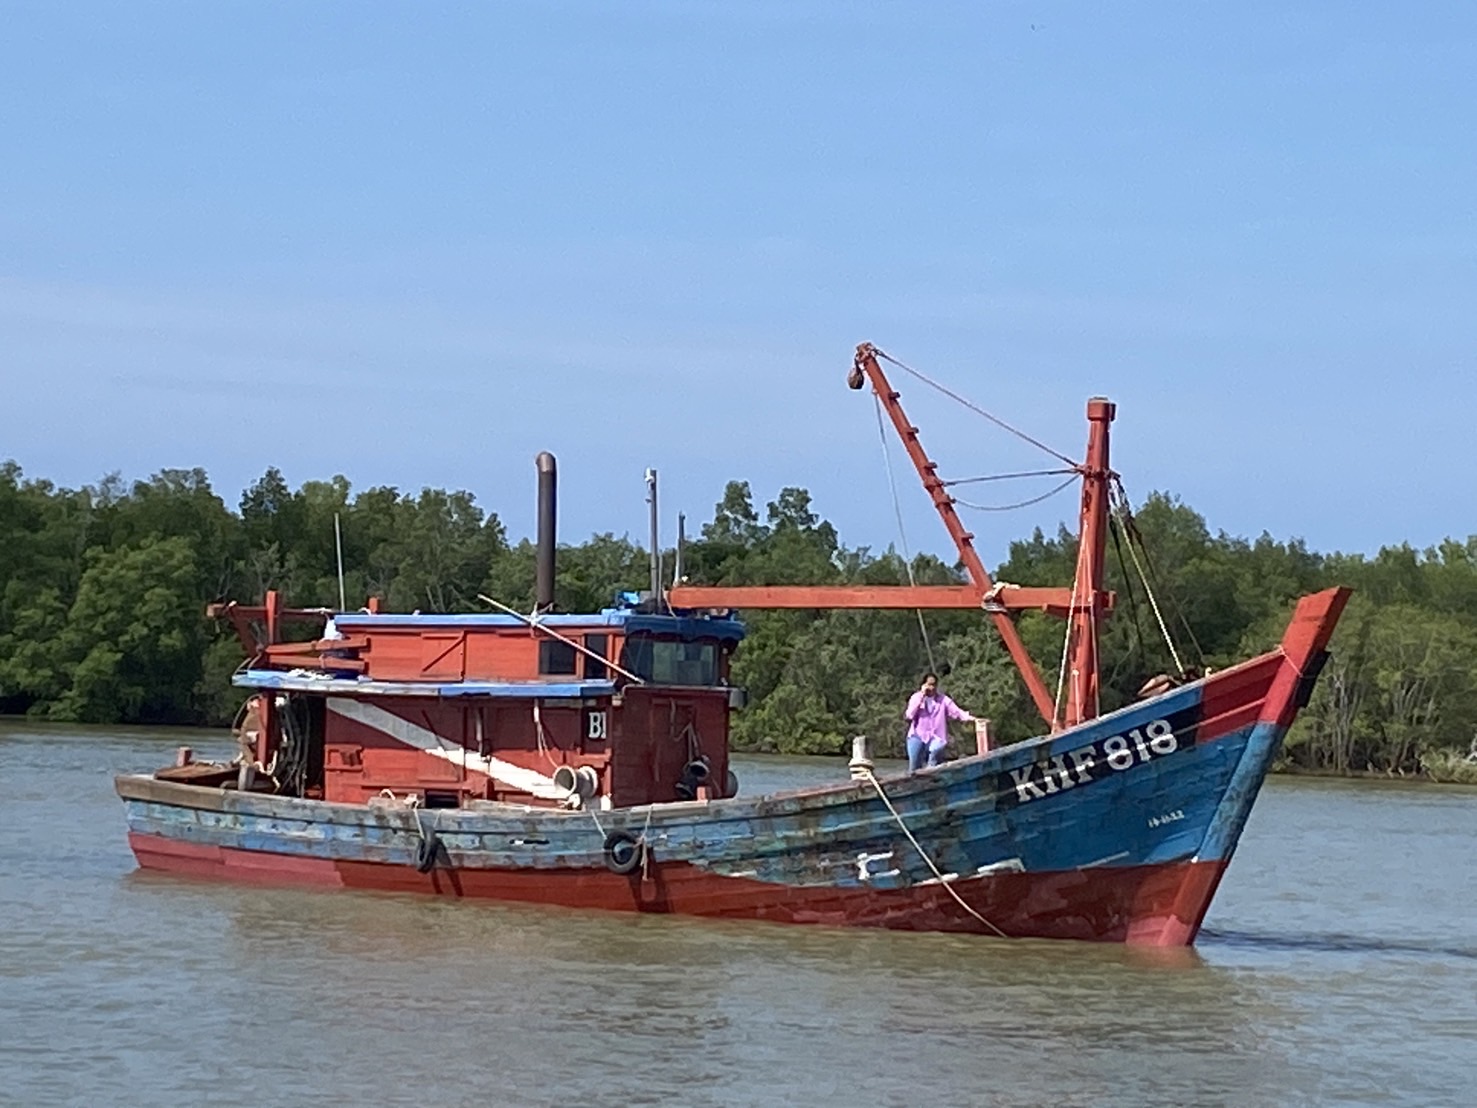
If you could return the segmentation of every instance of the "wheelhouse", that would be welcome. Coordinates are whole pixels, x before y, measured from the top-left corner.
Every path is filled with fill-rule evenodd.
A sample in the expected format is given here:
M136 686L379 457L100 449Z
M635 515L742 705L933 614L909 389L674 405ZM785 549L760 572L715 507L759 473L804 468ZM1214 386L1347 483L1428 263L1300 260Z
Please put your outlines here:
M729 714L744 698L729 682L730 658L744 631L736 619L613 608L591 615L397 615L369 611L338 615L282 610L273 595L263 610L227 605L220 611L256 646L260 623L272 629L233 683L252 693L237 728L250 760L265 769L277 792L338 802L369 803L378 798L415 799L426 807L459 807L484 800L551 806L606 808L731 796L737 786L728 766ZM323 637L309 642L272 642L282 621L316 617L326 621Z

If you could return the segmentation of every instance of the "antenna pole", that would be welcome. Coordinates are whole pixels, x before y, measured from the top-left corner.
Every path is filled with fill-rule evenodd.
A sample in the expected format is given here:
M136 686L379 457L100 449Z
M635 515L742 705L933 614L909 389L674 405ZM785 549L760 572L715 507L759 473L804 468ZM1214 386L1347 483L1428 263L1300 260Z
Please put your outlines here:
M346 611L343 558L340 517L339 513L335 512L334 517L335 542L336 548L338 585L339 591L339 611Z
M659 538L659 523L657 489L657 471L653 468L647 468L645 475L647 490L647 500L649 507L650 553L650 575L652 600L659 604L662 596L661 565Z

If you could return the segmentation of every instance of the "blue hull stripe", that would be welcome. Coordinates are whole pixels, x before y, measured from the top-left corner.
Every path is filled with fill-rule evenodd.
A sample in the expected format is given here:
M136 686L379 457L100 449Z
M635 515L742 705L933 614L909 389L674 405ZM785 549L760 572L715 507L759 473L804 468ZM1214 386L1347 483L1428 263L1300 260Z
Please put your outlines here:
M344 861L411 865L420 836L416 821L436 830L456 866L470 869L559 870L601 867L604 836L617 829L645 837L657 859L690 863L713 872L794 886L900 888L936 879L869 782L846 782L833 788L599 812L571 812L492 803L416 812L397 806L362 806L172 786L166 803L121 780L131 831L202 845ZM1282 734L1270 724L1249 725L1207 743L1199 740L1200 686L1190 686L1060 735L1045 737L907 776L879 779L893 805L935 863L947 873L1036 872L1229 859Z

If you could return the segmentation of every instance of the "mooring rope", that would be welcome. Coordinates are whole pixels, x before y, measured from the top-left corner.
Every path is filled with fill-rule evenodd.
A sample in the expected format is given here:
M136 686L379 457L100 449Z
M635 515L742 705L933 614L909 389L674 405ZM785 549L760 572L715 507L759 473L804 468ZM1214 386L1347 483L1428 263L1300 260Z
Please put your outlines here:
M407 794L403 799L399 797L389 788L382 788L377 796L381 796L401 804L411 812L419 836L424 840L426 836L425 830L420 817L418 798L415 794Z
M563 764L555 759L549 751L549 743L541 717L540 702L537 698L531 702L537 749L548 764L556 768Z
M870 782L889 811L920 856L938 880L940 884L962 908L1001 938L1007 938L1007 935L967 903L956 891L914 836L886 794L870 767L864 765L859 767Z

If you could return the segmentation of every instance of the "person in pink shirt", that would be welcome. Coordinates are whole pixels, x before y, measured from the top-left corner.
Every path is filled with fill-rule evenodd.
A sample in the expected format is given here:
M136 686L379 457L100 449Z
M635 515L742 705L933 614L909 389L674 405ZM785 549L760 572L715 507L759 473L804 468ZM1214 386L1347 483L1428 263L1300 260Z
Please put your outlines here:
M937 675L928 672L923 678L920 688L910 698L904 716L908 723L907 746L910 772L927 766L934 766L940 763L943 751L949 740L947 729L948 720L970 721L976 718L959 707L951 698L937 691Z

